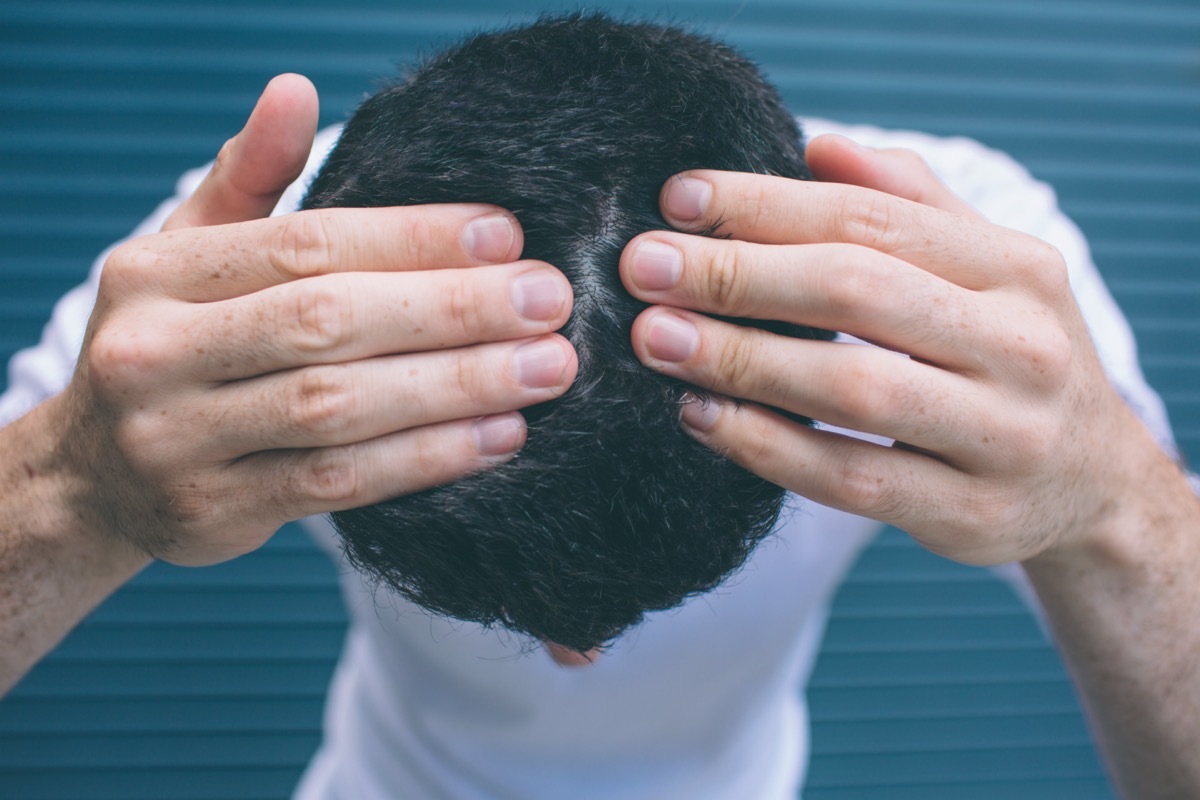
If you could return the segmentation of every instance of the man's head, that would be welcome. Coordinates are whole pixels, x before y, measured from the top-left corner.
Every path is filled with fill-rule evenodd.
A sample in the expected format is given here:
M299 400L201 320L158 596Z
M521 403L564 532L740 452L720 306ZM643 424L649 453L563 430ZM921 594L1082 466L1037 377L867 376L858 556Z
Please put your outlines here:
M577 15L473 38L429 60L405 81L378 93L362 104L309 192L306 208L377 206L469 201L492 203L511 210L523 224L526 258L545 260L561 269L574 287L574 311L563 332L579 354L576 384L559 400L526 409L528 443L514 460L445 486L333 516L354 565L432 611L488 625L499 624L582 652L602 644L641 620L646 611L666 609L715 586L742 563L778 517L783 491L695 443L678 426L679 400L688 387L641 367L628 339L633 319L645 306L624 291L617 271L621 249L638 232L667 227L658 212L658 191L671 175L689 168L733 169L808 179L799 131L775 92L750 63L723 45L672 28ZM828 339L825 332L788 328L787 333Z

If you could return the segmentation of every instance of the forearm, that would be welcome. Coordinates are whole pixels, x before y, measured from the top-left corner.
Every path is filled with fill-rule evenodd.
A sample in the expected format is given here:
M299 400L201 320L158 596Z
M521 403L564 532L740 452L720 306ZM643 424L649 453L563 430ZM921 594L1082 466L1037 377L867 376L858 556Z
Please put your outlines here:
M1051 620L1060 649L1084 699L1095 733L1122 795L1132 798L1200 797L1200 579L1200 504L1178 468L1154 448L1143 448L1125 464L1138 480L1128 486L1136 495L1115 500L1106 511L1106 521L1084 547L1045 553L1024 565Z
M5 454L0 467L0 695L7 692L27 670L62 639L96 605L145 566L151 560L79 512L83 482L66 446L67 434L59 421L67 417L54 412L67 400L62 396L52 399L0 431L0 453Z

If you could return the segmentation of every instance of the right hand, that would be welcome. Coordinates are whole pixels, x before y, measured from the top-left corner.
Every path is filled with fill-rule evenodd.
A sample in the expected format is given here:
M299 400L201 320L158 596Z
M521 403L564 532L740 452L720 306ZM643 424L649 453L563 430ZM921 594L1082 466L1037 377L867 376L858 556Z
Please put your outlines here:
M515 409L559 396L571 384L577 367L574 350L556 331L571 313L571 288L563 275L545 263L519 260L523 233L513 216L495 207L475 204L308 211L267 219L282 192L302 170L316 129L317 95L307 79L283 75L270 83L242 132L226 144L206 182L169 218L161 233L124 243L107 260L75 376L64 397L70 411L69 456L84 478L75 512L153 557L184 564L214 563L258 548L282 523L308 515L361 506L444 483L511 457L524 444L524 421Z

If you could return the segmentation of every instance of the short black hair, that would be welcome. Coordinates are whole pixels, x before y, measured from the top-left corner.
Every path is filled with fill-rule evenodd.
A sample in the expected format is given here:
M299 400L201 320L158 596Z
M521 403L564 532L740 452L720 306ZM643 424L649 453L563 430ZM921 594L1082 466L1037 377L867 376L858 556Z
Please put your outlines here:
M427 60L406 78L367 99L350 121L304 202L307 208L380 206L469 201L495 204L513 211L525 230L524 257L551 262L565 273L575 292L574 312L562 331L579 353L578 379L562 398L526 409L527 445L512 461L437 488L333 516L350 563L423 607L455 618L504 627L583 652L608 642L651 611L675 607L688 597L711 589L738 567L777 521L784 491L696 443L678 428L680 398L689 387L643 368L632 351L629 330L644 305L624 290L617 269L622 248L645 230L668 228L658 210L659 191L670 175L693 168L745 171L808 179L800 131L778 95L753 64L726 45L676 27L644 22L622 22L598 14L575 14L476 36ZM829 339L828 332L788 327L790 334Z

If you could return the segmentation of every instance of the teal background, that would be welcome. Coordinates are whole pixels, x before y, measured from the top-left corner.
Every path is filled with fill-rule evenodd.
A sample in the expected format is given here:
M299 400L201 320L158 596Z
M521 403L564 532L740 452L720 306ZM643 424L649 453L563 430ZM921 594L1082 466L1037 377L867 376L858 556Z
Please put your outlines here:
M972 136L1011 153L1059 189L1062 205L1088 233L1099 265L1137 331L1145 372L1167 401L1182 446L1194 463L1200 456L1200 62L1200 5L1193 0L915 0L596 3L589 6L687 20L738 45L762 63L797 113ZM222 0L203 2L74 2L5 0L0 6L0 358L33 343L54 299L82 278L93 256L147 214L184 169L207 161L242 121L264 83L278 71L303 71L322 91L324 123L341 119L391 66L448 43L463 32L577 4L446 0L435 5L367 0ZM228 564L196 571L156 564L101 607L0 704L0 799L63 798L285 798L318 741L321 703L345 623L329 562L295 528L287 528L258 553ZM1111 798L1061 665L1017 600L988 573L943 562L891 531L865 554L839 595L810 694L815 728L809 798Z

